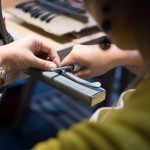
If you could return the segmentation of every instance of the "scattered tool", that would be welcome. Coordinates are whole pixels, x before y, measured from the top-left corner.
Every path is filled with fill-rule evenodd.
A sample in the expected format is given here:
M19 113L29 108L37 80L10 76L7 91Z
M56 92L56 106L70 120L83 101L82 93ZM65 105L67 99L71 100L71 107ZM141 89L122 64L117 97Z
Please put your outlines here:
M83 85L92 87L95 88L93 87L97 88L101 87L101 83L99 82L89 82L80 78L76 76L71 73L67 72L68 71L72 71L76 72L80 70L81 68L81 66L77 64L73 64L73 65L66 66L57 68L50 69L51 72L57 72L67 78L78 83Z

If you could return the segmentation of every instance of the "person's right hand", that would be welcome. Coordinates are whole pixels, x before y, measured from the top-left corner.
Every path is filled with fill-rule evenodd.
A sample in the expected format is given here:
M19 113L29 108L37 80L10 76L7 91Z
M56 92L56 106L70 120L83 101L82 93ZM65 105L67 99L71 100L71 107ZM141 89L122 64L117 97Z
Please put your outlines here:
M65 57L61 63L61 66L64 66L72 64L77 64L81 66L81 70L80 70L77 72L74 74L82 78L89 78L98 76L103 74L116 67L121 66L125 67L135 74L139 74L141 71L143 67L143 62L141 57L138 51L137 50L129 51L124 51L120 49L113 44L112 44L110 48L107 50L102 50L99 45L75 45L70 53Z
M89 78L101 75L102 74L106 73L106 72L114 67L112 63L112 58L111 60L113 54L110 53L111 50L107 50L105 51L101 49L99 45L75 45L69 55L65 57L61 63L62 66L73 64L77 64L81 66L81 70L77 72L75 72L75 76L76 75L82 78Z

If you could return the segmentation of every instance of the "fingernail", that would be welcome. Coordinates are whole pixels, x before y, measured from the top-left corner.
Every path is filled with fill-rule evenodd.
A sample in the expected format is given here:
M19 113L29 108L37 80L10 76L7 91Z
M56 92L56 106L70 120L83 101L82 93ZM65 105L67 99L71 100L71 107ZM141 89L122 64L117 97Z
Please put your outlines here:
M58 66L56 64L52 63L51 63L49 67L51 68L49 69L53 68L56 68Z

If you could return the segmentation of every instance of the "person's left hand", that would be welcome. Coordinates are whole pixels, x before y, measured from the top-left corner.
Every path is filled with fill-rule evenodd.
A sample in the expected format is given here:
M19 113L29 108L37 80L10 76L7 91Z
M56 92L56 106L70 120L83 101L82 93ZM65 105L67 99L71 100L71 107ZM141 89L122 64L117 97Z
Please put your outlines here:
M14 42L7 45L3 46L0 52L1 60L1 65L5 67L6 72L8 71L23 70L23 71L31 67L36 68L42 70L48 70L51 68L60 67L60 60L58 56L56 51L52 48L50 44L42 40L34 35L30 35L20 40L18 40Z

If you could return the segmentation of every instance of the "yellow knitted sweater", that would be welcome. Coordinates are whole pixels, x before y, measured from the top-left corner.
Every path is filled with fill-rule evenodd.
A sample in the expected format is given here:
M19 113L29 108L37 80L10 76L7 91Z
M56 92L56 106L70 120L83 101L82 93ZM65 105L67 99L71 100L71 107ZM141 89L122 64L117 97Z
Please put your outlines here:
M102 150L130 150L150 150L150 79L145 80L147 81L142 82L134 93L130 97L127 101L124 101L124 108L120 110L113 110L106 119L101 123L100 118L95 122L84 121L78 124L73 126L67 131L60 131L57 138L52 138L38 144L32 150Z

